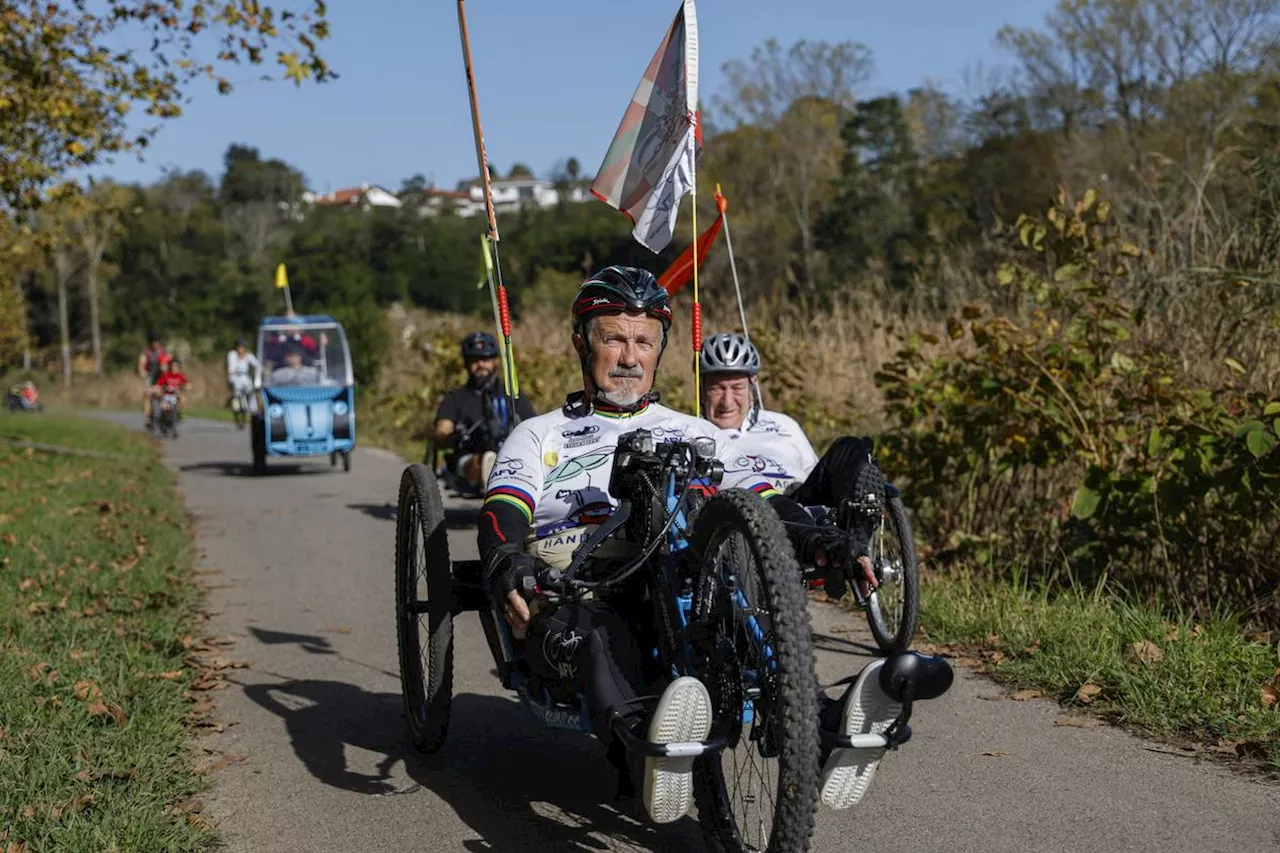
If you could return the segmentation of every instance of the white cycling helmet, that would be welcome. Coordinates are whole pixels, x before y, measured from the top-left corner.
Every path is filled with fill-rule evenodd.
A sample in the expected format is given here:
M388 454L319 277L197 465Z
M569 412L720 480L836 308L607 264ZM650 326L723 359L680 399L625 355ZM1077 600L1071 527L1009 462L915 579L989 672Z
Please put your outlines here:
M755 346L742 334L731 332L722 332L705 340L700 351L700 372L705 375L729 373L740 373L754 377L758 375L761 365L760 355Z

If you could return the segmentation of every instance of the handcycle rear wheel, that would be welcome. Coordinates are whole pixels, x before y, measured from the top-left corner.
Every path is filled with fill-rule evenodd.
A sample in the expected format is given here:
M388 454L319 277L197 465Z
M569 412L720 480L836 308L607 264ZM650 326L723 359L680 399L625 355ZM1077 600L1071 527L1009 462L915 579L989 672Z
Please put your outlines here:
M427 467L414 463L404 470L399 491L396 538L396 617L401 686L412 744L423 753L437 752L445 740L449 724L453 684L453 630L454 598L452 573L442 501L435 477Z
M714 496L700 509L693 532L693 547L700 563L691 627L696 665L711 693L716 714L712 734L728 733L730 742L721 753L702 757L695 765L695 797L706 844L715 853L806 850L813 831L819 772L818 695L811 627L799 568L779 518L759 496L733 488ZM743 698L752 700L751 722L743 720ZM758 759L765 766L752 770Z
M878 646L887 652L907 649L917 627L919 611L919 574L913 534L903 501L892 491L887 491L879 525L872 535L868 550L879 586L868 598L867 613L870 630Z

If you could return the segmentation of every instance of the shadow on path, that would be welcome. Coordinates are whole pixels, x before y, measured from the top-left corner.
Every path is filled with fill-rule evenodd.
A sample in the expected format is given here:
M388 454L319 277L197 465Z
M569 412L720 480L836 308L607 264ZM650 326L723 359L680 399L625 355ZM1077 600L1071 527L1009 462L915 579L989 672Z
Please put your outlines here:
M474 528L479 514L479 508L469 508L445 507L444 512L446 528L453 529ZM397 517L397 505L392 503L348 503L347 508L361 512L368 516L382 520L395 521Z
M833 636L828 634L813 632L813 642L815 649L838 654L877 657L884 657L885 653L877 646Z
M620 804L618 809L600 801L614 792L615 778L594 738L541 728L514 700L470 694L455 695L449 737L440 754L418 757L407 741L401 696L393 693L370 693L355 685L325 680L306 680L245 686L247 697L284 720L295 754L315 778L337 788L370 795L413 794L421 785L445 801L480 838L463 843L469 851L596 851L606 849L702 849L701 832L690 818L662 828L632 818L640 808L638 801ZM345 753L350 745L379 755L374 774L351 771ZM391 770L401 760L416 785L407 789L392 782Z
M224 461L197 462L180 466L180 472L202 474L213 473L230 476L254 477L251 461ZM273 463L269 461L265 476L288 475L313 475L330 473L330 467L306 466L296 463Z

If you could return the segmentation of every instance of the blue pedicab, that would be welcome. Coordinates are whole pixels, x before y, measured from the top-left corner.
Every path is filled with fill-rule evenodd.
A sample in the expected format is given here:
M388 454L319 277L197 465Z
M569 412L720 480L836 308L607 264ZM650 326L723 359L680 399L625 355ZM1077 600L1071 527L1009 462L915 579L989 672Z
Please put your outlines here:
M801 572L780 519L759 495L739 488L713 492L724 471L710 439L656 444L647 430L621 436L608 487L620 507L584 541L565 569L545 568L527 592L535 614L540 603L620 595L652 612L637 629L637 641L653 663L658 682L644 702L655 705L664 679L688 674L702 679L711 697L714 720L705 742L655 744L638 736L616 719L612 731L632 754L692 758L696 811L709 850L806 851L814 828L822 746L894 748L908 738L912 701L940 696L951 684L951 670L941 659L895 650L879 669L880 685L903 709L885 732L842 735L819 727L814 649ZM591 733L589 699L570 684L544 682L529 669L521 644L483 590L480 561L451 559L439 484L430 467L413 463L402 474L397 514L396 613L401 685L411 742L422 753L436 752L447 738L453 689L454 616L476 610L502 684L546 726ZM630 556L592 557L609 538L630 544Z
M252 421L251 438L254 474L265 474L268 456L329 456L332 467L341 459L344 471L350 471L351 454L356 442L353 374L350 354L342 325L328 315L268 316L261 321L258 334L257 353L262 372L257 383L260 400Z

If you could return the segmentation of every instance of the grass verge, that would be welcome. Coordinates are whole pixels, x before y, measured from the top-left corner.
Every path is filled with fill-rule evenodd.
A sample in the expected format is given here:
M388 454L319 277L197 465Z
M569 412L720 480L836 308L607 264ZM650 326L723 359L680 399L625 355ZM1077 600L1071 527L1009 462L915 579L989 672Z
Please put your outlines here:
M157 449L144 435L105 423L49 414L0 416L0 638L0 849L25 851L198 850L212 840L213 832L190 797L204 786L188 738L198 673L187 665L196 596L184 510L175 496L174 477L159 461ZM35 449L22 443L92 452L95 456Z
M1271 773L1280 773L1280 647L1272 636L1245 636L1239 623L1227 614L1207 621L1194 621L1156 605L1137 605L1110 593L1104 586L1089 590L1071 588L1057 592L1020 582L994 584L968 576L934 576L922 585L922 618L928 637L963 663L981 668L998 681L1022 690L1017 699L1044 694L1070 706L1086 707L1100 717L1203 752L1260 761Z

